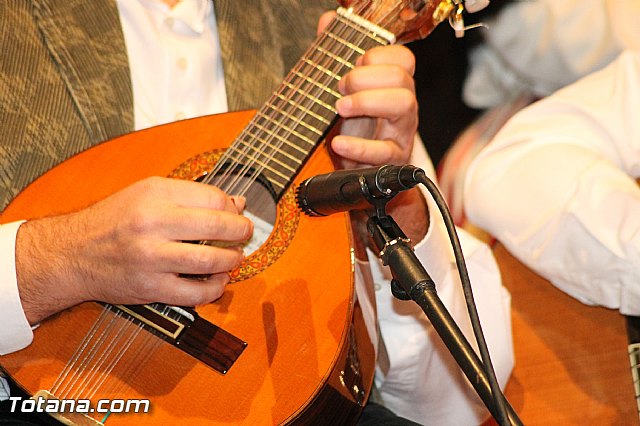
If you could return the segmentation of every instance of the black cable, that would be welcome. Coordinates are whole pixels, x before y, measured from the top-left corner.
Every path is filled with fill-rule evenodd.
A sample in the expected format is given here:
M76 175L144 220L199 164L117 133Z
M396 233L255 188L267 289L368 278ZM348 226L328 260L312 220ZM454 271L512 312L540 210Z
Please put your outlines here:
M504 397L498 383L479 319L475 302L466 265L454 223L445 201L437 187L424 173L418 173L415 178L425 186L433 198L440 212L446 227L452 246L456 263L462 286L470 320L483 364L485 368L493 397L497 415L496 421L501 425L511 425L506 409Z

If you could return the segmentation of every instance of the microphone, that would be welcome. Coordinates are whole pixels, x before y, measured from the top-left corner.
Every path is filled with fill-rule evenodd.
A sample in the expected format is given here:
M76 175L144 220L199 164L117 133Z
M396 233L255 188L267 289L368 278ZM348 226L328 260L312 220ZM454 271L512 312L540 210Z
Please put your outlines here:
M421 169L410 165L394 166L389 164L378 167L337 171L308 178L298 186L296 195L298 205L304 213L310 216L325 216L335 213L358 209L370 209L377 201L387 202L398 193L411 188L420 182L416 176L425 172Z

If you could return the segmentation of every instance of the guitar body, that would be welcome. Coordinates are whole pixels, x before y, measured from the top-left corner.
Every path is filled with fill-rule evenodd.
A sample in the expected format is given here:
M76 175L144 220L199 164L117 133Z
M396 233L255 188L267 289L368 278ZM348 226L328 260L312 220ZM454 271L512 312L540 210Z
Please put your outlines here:
M230 194L244 194L244 180L249 180L246 211L272 226L242 265L230 274L233 281L218 301L192 310L162 306L151 314L153 322L135 310L139 309L149 316L150 305L115 307L85 302L44 321L35 332L35 340L28 348L0 358L0 365L32 396L45 390L57 398L89 400L99 409L99 400L150 400L148 413L123 413L122 405L111 406L111 412L70 419L73 424L174 424L345 424L355 423L368 396L373 377L375 356L354 291L357 264L348 214L311 218L300 215L292 191L304 178L332 171L330 158L318 145L337 118L338 81L356 66L359 56L373 48L424 37L438 24L461 10L447 1L340 0L341 8L268 101L258 111L204 117L148 129L108 141L71 158L44 174L20 193L0 216L0 223L65 213L81 209L139 180L151 176L164 176L211 181ZM233 175L232 186L217 185L229 176Z
M149 413L111 413L105 423L116 424L279 424L294 420L306 422L309 416L327 416L342 423L355 420L367 396L373 375L374 353L363 325L354 296L354 266L348 215L312 218L300 215L290 197L284 196L278 205L275 230L260 250L247 258L243 267L255 272L248 273L235 271L236 280L216 302L195 309L201 317L243 340L247 346L226 374L216 371L165 341L140 365L135 374L116 373L109 378L117 386L107 394L99 390L93 399L150 399ZM136 132L104 143L67 160L30 185L5 209L0 218L3 223L18 219L41 217L80 209L136 181L149 176L185 175L185 170L197 169L203 152L225 148L253 116L251 111L193 119ZM0 364L30 395L51 387L103 308L98 303L84 303L44 321L36 331L33 344L23 350L1 357ZM307 177L331 171L331 161L323 149L318 149L295 180L295 184ZM271 245L279 250L275 258L268 255Z

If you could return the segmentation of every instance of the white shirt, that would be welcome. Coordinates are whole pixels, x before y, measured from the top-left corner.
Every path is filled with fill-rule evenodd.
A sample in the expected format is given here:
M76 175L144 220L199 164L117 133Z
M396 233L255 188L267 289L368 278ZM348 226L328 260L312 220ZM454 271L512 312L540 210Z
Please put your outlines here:
M513 117L475 161L468 172L465 188L465 202L469 219L494 234L519 259L564 291L585 303L618 309L624 314L640 315L640 190L636 181L640 174L640 50L626 51L611 65L535 104Z
M493 19L487 20L488 29L484 29L486 42L475 48L469 59L470 72L464 84L463 97L467 105L482 109L504 104L524 91L538 97L545 96L589 73L602 68L612 61L624 48L638 48L640 41L640 3L636 0L534 0L509 2Z
M206 0L184 0L171 10L155 0L118 0L130 61L134 95L135 121L137 129L172 121L181 113L188 117L226 111L221 61L211 3ZM475 392L461 372L452 373L457 367L415 302L402 302L394 300L390 293L389 282L378 262L374 259L374 276L380 328L392 367L387 371L378 370L376 381L385 404L396 413L422 423L450 425L480 423L488 416ZM464 233L461 238L464 245L479 312L500 382L505 383L513 367L513 357L510 322L509 295L502 286L496 264L488 248ZM416 252L436 283L442 299L471 342L473 338L460 285L454 267L454 259L435 204L429 201L432 224L425 239L416 246ZM30 343L31 330L24 319L24 324L11 335L0 329L0 352L7 353ZM422 144L416 143L411 162L434 176L432 165ZM1 283L17 296L15 277L8 273L1 277ZM9 238L5 242L8 252L13 251L14 241ZM15 296L13 301L0 300L15 307L19 300ZM0 305L0 322L5 319L5 309ZM15 342L12 347L2 347L2 342ZM153 46L159 35L163 45ZM171 87L176 81L181 87L176 90ZM197 56L215 59L202 61ZM188 67L182 68L184 57ZM183 72L192 73L183 79Z
M158 0L117 0L128 54L133 86L135 130L188 118L228 111L224 81L223 67L212 1L194 0L182 0L172 8Z

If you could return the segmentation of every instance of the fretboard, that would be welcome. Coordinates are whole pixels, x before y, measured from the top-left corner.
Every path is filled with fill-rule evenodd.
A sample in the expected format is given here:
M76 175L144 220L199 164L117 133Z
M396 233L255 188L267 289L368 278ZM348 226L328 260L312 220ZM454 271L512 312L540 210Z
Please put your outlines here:
M286 77L282 84L256 114L254 118L228 149L219 163L238 170L240 164L243 173L260 174L269 181L274 194L278 200L310 155L325 135L337 117L335 103L341 96L337 88L339 80L354 67L357 58L373 47L390 44L394 38L384 30L353 14L350 10L339 9L336 18L332 21ZM219 185L225 191L232 194L238 193L238 188L226 187L223 180ZM220 173L219 169L212 173Z

